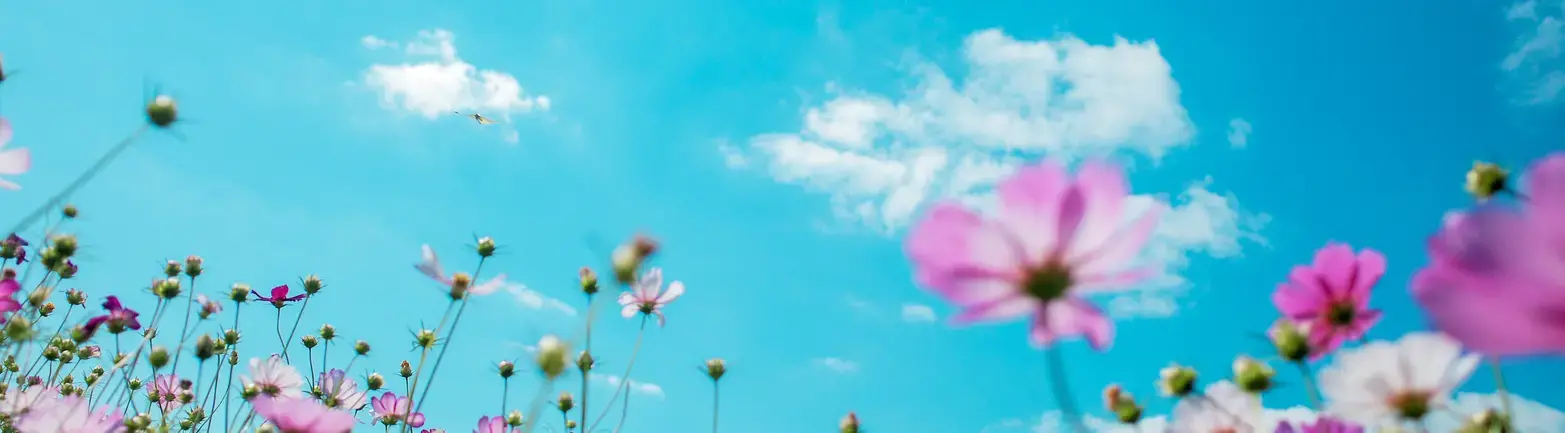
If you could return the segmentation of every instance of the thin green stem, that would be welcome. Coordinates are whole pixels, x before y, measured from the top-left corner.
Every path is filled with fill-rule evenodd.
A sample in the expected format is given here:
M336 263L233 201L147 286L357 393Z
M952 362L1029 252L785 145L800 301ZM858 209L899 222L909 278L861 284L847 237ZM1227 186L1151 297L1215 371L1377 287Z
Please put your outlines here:
M719 409L719 380L713 380L713 404L712 427L713 433L718 433Z
M618 398L624 393L628 392L630 380L629 376L639 355L639 353L645 334L646 326L650 316L643 314L631 356L627 362L626 370L620 378L620 384L616 387L615 392L605 406L610 408ZM596 418L590 426L582 426L588 431L596 431L597 427L607 415L609 411L606 409ZM623 425L623 417L620 424Z
M1497 391L1500 397L1502 406L1505 416L1504 420L1508 427L1513 426L1514 413L1511 398L1506 385L1504 378L1503 370L1498 357L1490 357L1488 361L1493 372Z
M63 189L21 220L11 229L9 233L19 233L38 220L48 214L51 209L63 203L69 196L89 182L96 174L102 171L148 129L151 124L144 124L104 154L91 166Z
M300 309L296 315L296 319L282 349L284 356L284 361L288 360L287 352L291 342L297 334L297 330L304 314L313 296L312 294L306 294L306 295Z
M1058 348L1052 345L1045 350L1050 378L1051 387L1057 404L1060 406L1061 412L1070 428L1079 433L1087 433L1088 431L1083 423L1070 388L1062 354Z
M472 294L464 293L460 304L447 332L444 340L441 344L441 348L431 369L431 373L426 384L417 401L412 404L414 412L418 412L431 389L444 357L448 350L469 300ZM487 260L487 257L481 257L471 278L476 283Z
M1317 410L1324 410L1323 399L1320 394L1319 387L1315 382L1311 371L1309 367L1304 361L1300 360L1292 363L1297 367L1305 383L1307 394L1311 402L1313 408Z
M180 343L173 355L172 371L177 372L179 363L182 357L181 354L184 343L189 335L191 313L195 302L194 298L196 291L196 282L197 278L194 276L190 276L190 286L187 291L187 303L185 311L184 319L181 325L181 334L179 339Z

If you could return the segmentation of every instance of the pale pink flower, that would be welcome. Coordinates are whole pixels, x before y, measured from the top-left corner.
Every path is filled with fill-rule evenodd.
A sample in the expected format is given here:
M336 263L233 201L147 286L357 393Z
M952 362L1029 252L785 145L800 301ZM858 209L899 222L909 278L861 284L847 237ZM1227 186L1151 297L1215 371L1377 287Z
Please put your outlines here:
M663 278L660 268L652 268L638 279L633 285L632 290L621 293L618 302L623 306L622 316L626 318L634 317L638 313L655 316L659 326L663 326L666 321L661 309L681 296L686 289L681 281L674 281L669 284L666 291L662 289Z
M964 310L952 319L959 324L1032 315L1030 341L1037 346L1050 346L1060 338L1082 335L1097 350L1107 350L1113 339L1113 324L1102 312L1080 295L1127 287L1157 275L1157 268L1149 266L1131 267L1157 226L1159 207L1154 206L1126 224L1128 187L1123 171L1113 163L1093 162L1083 165L1073 178L1062 164L1051 161L1025 167L998 185L999 210L993 218L985 218L951 201L934 206L910 231L905 249L915 265L915 279Z
M153 382L152 389L156 392L158 397L156 401L157 405L161 408L164 413L168 413L183 405L179 398L179 394L187 390L181 387L180 381L178 377L172 374L164 374L156 377Z
M22 149L0 150L0 175L18 175L26 173L30 170L31 163L30 150L22 147ZM10 122L4 118L0 116L0 148L4 147L12 138L13 132ZM21 189L18 184L0 178L0 188L12 190Z
M520 431L519 429L512 429L508 427L503 416L482 416L479 421L473 433L516 433Z
M296 368L286 363L277 355L272 355L265 360L258 358L252 358L249 363L250 376L240 378L243 384L257 386L263 395L278 397L294 398L303 397L304 379Z
M415 269L426 276L439 282L443 285L449 287L453 284L453 278L445 272L434 250L427 244L422 246L422 257L420 262L415 265ZM504 285L507 276L501 273L482 283L473 285L467 289L467 293L480 296L492 294Z
M1288 281L1279 285L1272 297L1274 304L1284 316L1295 323L1303 324L1308 333L1311 359L1318 359L1338 348L1344 341L1360 339L1382 316L1381 311L1368 308L1372 290L1386 270L1386 259L1380 252L1367 249L1357 253L1347 244L1331 243L1316 252L1313 263L1308 266L1295 266L1289 275Z
M386 425L393 425L399 422L405 422L409 427L416 428L422 427L425 421L425 416L418 412L411 412L412 403L411 398L398 396L391 392L386 392L379 397L373 397L370 401L375 418L380 422Z
M367 393L358 390L358 385L354 379L346 377L346 373L340 369L332 369L327 372L320 373L317 385L323 394L331 396L335 399L335 407L357 411L367 404Z
M20 433L60 433L64 432L97 433L117 433L126 431L119 412L106 406L93 410L85 399L75 396L63 397L56 393L45 396L34 404L14 422L15 429Z
M355 423L353 415L347 412L332 410L313 400L300 398L275 398L263 396L256 398L251 402L255 412L276 427L283 433L343 433L352 431Z

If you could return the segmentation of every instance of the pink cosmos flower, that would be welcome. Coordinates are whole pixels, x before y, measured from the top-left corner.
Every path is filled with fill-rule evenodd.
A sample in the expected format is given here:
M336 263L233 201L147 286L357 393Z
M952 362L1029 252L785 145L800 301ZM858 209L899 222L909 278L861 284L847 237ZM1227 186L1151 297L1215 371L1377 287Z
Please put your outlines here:
M15 430L21 433L58 433L65 432L118 433L126 431L119 411L106 406L94 410L89 406L87 401L77 396L61 397L56 393L42 398L33 404L14 423Z
M1285 421L1279 422L1275 429L1274 433L1364 433L1364 427L1351 423L1324 416L1319 418L1313 423L1299 423L1297 427L1293 424Z
M297 398L279 398L260 396L250 402L257 413L279 429L283 433L343 433L352 431L355 423L353 415L347 412L332 410L311 399Z
M405 421L409 427L416 428L422 427L425 421L423 413L414 412L410 414L412 403L410 398L397 396L391 392L386 392L379 397L373 397L370 401L376 419L388 426ZM404 421L404 414L408 415Z
M515 433L521 431L518 429L510 429L506 423L503 416L482 416L479 421L473 433Z
M251 294L256 297L256 301L271 303L275 308L281 309L286 303L299 301L305 299L308 295L303 293L289 297L289 287L285 284L274 287L270 291L269 296L264 296L252 289Z
M1520 209L1497 204L1448 215L1441 230L1429 239L1427 249L1431 257L1430 263L1415 274L1411 284L1415 298L1430 317L1435 327L1456 339L1471 350L1494 356L1565 353L1565 256L1560 255L1565 251L1565 154L1553 154L1535 163L1528 172L1526 193L1530 199Z
M453 284L453 278L445 272L436 254L428 244L422 246L422 260L415 265L415 269L426 276L448 287ZM505 284L506 275L502 273L482 283L471 286L467 289L467 293L481 296L493 293Z
M199 313L201 318L207 318L222 311L222 304L210 298L203 294L197 294L193 302L201 308Z
M1357 253L1348 245L1332 242L1316 252L1313 263L1308 266L1296 266L1289 274L1288 281L1279 285L1272 297L1275 305L1285 317L1296 323L1304 324L1309 334L1310 357L1317 359L1335 350L1346 340L1360 339L1382 316L1381 311L1367 308L1373 287L1385 273L1387 264L1384 256L1376 251L1367 249Z
M178 377L172 374L158 375L154 380L152 388L156 392L158 397L156 401L157 405L161 408L164 413L170 413L184 404L179 400L179 395L183 392L188 392L188 387L182 386Z
M22 149L0 150L0 175L19 175L30 171L31 161L29 149L23 148ZM13 131L10 122L4 118L0 116L0 148L4 147L12 139ZM0 178L0 188L11 190L20 190L20 185Z
M638 313L655 316L659 326L663 326L666 321L661 309L681 296L685 290L681 281L670 282L666 291L662 289L663 280L660 268L652 268L638 279L633 285L632 290L621 293L618 302L623 306L622 316L626 318L634 317Z
M21 304L13 296L20 291L21 287L14 274L8 273L4 277L0 277L0 314L11 313L20 310ZM6 316L0 315L0 322L4 321Z
M1148 266L1130 267L1157 226L1159 207L1153 207L1126 224L1128 184L1120 167L1104 162L1085 163L1074 176L1060 163L1048 161L1023 168L997 186L999 209L994 217L985 218L953 202L938 204L913 227L907 238L906 251L916 267L915 280L964 310L952 319L959 324L1032 315L1030 342L1043 348L1064 337L1083 336L1098 350L1107 350L1113 339L1113 324L1099 309L1079 296L1129 286L1156 275L1157 268Z

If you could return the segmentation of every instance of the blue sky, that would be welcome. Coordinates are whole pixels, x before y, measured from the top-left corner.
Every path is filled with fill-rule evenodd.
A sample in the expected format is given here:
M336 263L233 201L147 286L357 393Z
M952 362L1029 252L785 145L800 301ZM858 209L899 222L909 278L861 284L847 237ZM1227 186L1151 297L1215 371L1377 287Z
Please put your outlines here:
M215 2L152 6L93 0L66 7L18 2L0 16L0 52L15 75L0 92L0 110L18 129L12 146L33 148L36 164L0 214L14 217L43 200L137 123L146 79L160 84L182 104L184 142L161 134L142 141L75 199L85 216L68 228L84 238L81 287L93 293L130 293L157 273L162 260L200 253L209 264L198 290L220 294L234 280L267 287L315 272L329 282L328 293L306 311L306 328L330 321L348 338L369 340L378 348L363 366L390 374L411 352L410 329L439 320L443 297L409 268L423 242L436 247L456 270L474 264L463 249L476 234L497 238L507 253L489 265L527 286L482 300L470 308L427 408L435 425L461 431L499 408L492 362L517 357L544 332L572 332L583 305L572 283L578 266L603 264L602 250L636 232L655 234L666 247L658 263L689 290L669 311L668 327L650 331L633 377L658 387L633 399L630 431L655 432L707 427L710 388L694 367L709 356L728 358L723 424L740 432L775 433L826 430L851 409L877 432L1023 432L1051 407L1040 353L1026 346L1021 323L952 330L938 321L951 311L912 284L898 238L923 205L946 198L982 201L987 183L1021 159L1110 153L1127 164L1144 204L1173 206L1150 254L1170 265L1155 287L1105 301L1122 320L1113 352L1095 355L1078 343L1067 348L1077 394L1091 408L1100 386L1115 381L1148 398L1157 369L1173 359L1218 375L1238 352L1265 352L1249 335L1271 322L1270 291L1289 269L1330 239L1382 250L1392 264L1374 300L1388 315L1372 335L1387 338L1423 325L1405 291L1407 276L1423 262L1422 241L1444 211L1462 206L1461 175L1476 157L1518 165L1555 148L1560 138L1560 3L1328 1L1302 6L1261 2L1013 1L716 2L711 0L470 2ZM1514 391L1545 405L1565 408L1565 362L1544 359L1509 363ZM622 368L635 332L633 323L610 316L595 345L607 374ZM247 339L269 341L273 328L250 307ZM505 122L485 127L449 114L452 109L482 112ZM1296 388L1267 399L1282 409L1306 402ZM527 380L513 384L513 408L535 387ZM1493 390L1486 374L1469 382L1475 393Z

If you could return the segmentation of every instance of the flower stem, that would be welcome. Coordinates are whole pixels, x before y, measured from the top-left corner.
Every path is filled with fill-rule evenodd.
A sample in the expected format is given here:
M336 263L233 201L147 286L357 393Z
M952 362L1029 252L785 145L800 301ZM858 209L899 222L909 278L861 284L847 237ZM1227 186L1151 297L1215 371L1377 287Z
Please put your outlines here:
M414 402L414 412L418 412L425 400L432 386L436 374L451 343L451 340L454 336L456 328L459 323L469 299L472 295L464 293L461 302L446 334L445 340L441 345L440 351L436 358L429 377L427 378L428 382L421 393L417 402ZM488 257L481 257L472 277L476 281L480 274Z
M113 147L99 158L96 162L58 193L25 217L13 227L10 233L17 233L22 231L42 217L48 214L50 210L64 202L69 196L89 182L97 173L103 170L149 128L150 124L144 124Z
M628 392L629 386L629 376L637 358L644 338L647 323L649 320L649 316L643 313L641 322L631 356L627 362L627 366L625 371L620 378L620 384L615 388L615 392L605 406L610 407L624 393ZM596 428L608 414L609 410L605 409L595 420L590 427L583 431L596 431ZM622 412L622 418L619 425L622 426L624 421ZM615 431L620 430L617 427Z
M592 365L578 366L582 373L581 380L579 423L582 428L586 428L589 404L589 397L588 397L590 377ZM592 327L593 323L590 311L593 305L594 293L587 293L587 300L589 313L584 326L584 342L583 353L590 357L591 355L592 337Z
M1068 383L1062 352L1056 347L1052 345L1045 350L1048 360L1048 366L1051 386L1056 402L1059 406L1063 415L1073 431L1080 433L1088 432L1083 424Z
M712 426L713 433L718 433L719 409L719 383L717 380L713 380L713 405Z
M1307 393L1312 405L1317 411L1324 410L1323 401L1318 387L1314 380L1312 373L1308 365L1303 360L1292 362L1298 369L1305 383L1307 389Z
M192 307L194 304L194 298L196 291L196 282L197 278L194 276L190 276L190 286L187 291L187 303L183 322L181 326L181 334L179 339L180 343L173 355L173 362L171 371L177 372L179 363L182 358L181 354L184 344L190 332L190 322Z
M1511 399L1505 382L1502 368L1498 357L1490 357L1488 361L1494 374L1494 378L1496 385L1496 390L1500 397L1503 410L1505 414L1505 421L1508 427L1513 425L1514 414Z
M287 352L292 340L295 337L303 315L308 306L313 295L311 294L306 294L305 298L297 315L291 331L283 346L282 351L285 361L288 360ZM282 313L279 309L279 315Z

